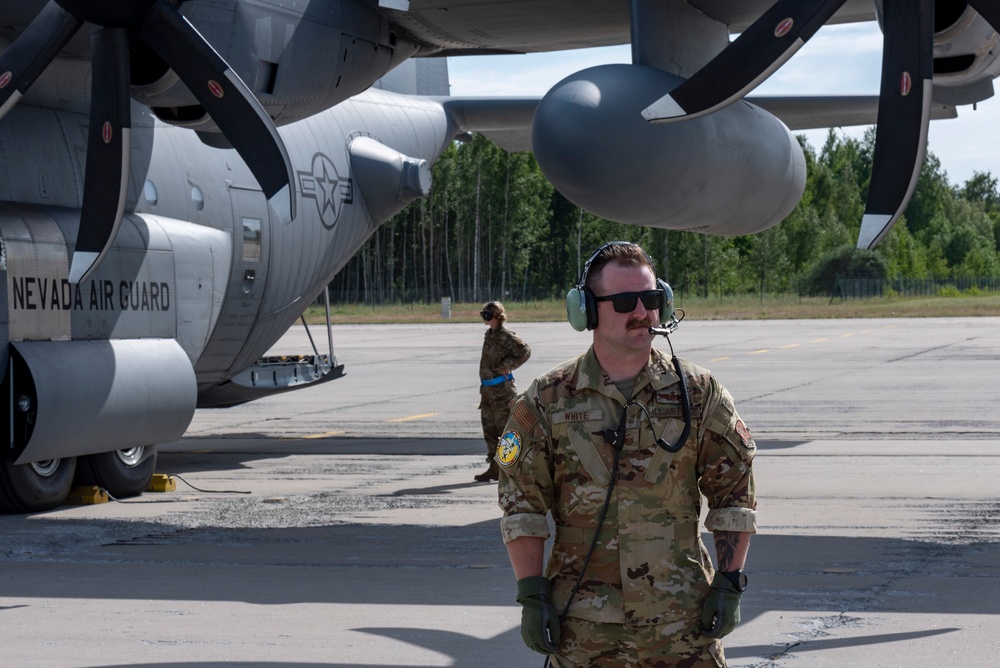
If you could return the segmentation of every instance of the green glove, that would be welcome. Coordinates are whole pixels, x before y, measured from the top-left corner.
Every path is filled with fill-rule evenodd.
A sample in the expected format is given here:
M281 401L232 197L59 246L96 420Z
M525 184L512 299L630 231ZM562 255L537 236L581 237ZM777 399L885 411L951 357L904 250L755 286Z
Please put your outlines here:
M740 622L740 601L742 593L724 576L716 570L711 586L711 590L703 608L702 617L703 635L714 638L721 638L732 632Z
M521 631L522 638L526 646L534 651L547 655L557 653L560 636L560 623L559 616L549 598L550 588L549 581L543 576L528 576L517 581L518 594L516 599L522 606Z

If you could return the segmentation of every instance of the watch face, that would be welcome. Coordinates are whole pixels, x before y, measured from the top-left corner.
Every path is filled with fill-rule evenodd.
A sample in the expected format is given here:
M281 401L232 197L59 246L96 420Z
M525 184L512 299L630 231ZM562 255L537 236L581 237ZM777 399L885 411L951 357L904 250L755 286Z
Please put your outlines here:
M745 591L747 587L747 575L742 569L737 571L733 571L722 573L733 585L737 589L741 592Z

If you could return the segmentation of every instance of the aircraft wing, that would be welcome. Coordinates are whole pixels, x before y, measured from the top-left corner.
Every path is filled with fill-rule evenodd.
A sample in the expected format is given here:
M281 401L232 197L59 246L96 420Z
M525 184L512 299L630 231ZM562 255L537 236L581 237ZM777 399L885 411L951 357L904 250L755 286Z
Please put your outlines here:
M478 132L508 152L532 151L531 136L531 125L540 97L509 98L493 97L441 97L433 99L439 100L458 132ZM879 102L878 96L751 96L745 100L776 116L793 131L801 130L870 125L876 124ZM931 120L955 119L958 114L954 106L934 103L931 112Z
M485 54L542 52L623 44L630 42L629 0L380 0L380 5L394 22L401 26L418 42L425 46L424 54L451 56ZM688 0L689 6L709 17L727 25L733 33L741 32L774 4L774 0ZM848 0L830 22L837 23L869 21L876 19L872 0Z
M872 125L876 123L879 104L879 96L810 96L806 97L770 96L750 96L745 100L762 108L780 119L793 131L799 130L866 125ZM931 108L931 119L936 120L956 118L958 114L954 106L935 103Z
M520 98L508 97L443 97L435 98L442 106L451 123L455 126L456 134L467 132L478 132L505 150L512 153L532 150L531 135L531 127L534 114L541 97Z

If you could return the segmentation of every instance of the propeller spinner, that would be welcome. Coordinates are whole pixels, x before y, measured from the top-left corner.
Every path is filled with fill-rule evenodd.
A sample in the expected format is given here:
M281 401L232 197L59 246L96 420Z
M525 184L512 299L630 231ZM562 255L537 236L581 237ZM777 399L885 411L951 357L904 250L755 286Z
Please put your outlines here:
M931 107L933 68L934 0L882 0L884 40L881 87L871 182L858 242L858 248L872 248L887 234L910 200L924 160ZM651 123L668 123L712 113L742 97L764 80L785 62L833 16L847 0L779 0L721 53L693 76L642 111L644 118ZM1000 6L992 0L968 0L968 4L996 29L1000 24Z
M122 219L129 175L130 130L129 38L143 40L182 80L250 168L276 214L286 221L295 217L291 163L273 122L248 88L224 60L168 0L51 0L12 45L0 57L0 119L11 109L86 21L98 26L92 37L92 82L88 147L80 227L68 278L75 284L85 279L108 253Z

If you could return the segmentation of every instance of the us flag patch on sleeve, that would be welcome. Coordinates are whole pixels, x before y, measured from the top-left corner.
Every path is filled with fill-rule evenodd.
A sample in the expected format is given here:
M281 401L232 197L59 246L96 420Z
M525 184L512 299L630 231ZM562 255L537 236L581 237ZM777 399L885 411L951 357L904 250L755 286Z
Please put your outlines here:
M533 412L522 401L518 401L514 408L512 417L527 431L530 431L538 422L537 418Z

